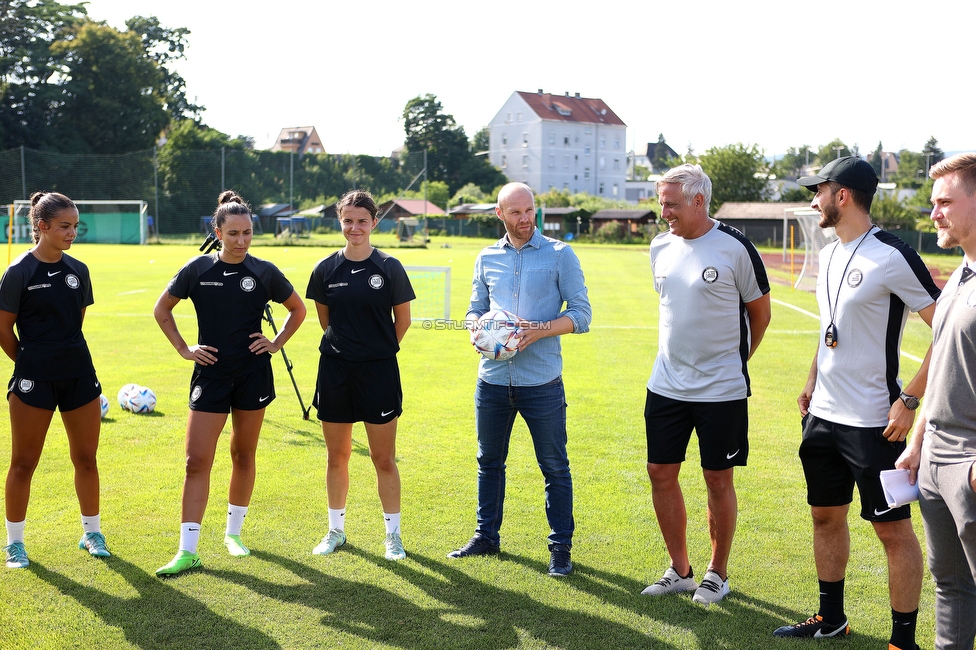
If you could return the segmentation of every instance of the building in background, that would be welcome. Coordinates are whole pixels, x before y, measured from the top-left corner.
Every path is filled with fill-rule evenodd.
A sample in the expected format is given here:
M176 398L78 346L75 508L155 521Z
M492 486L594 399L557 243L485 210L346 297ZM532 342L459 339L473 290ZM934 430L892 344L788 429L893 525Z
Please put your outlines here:
M314 126L300 126L298 127L290 127L282 129L270 150L275 151L290 151L302 155L306 153L326 153Z
M627 173L626 124L600 99L582 97L578 94L553 95L540 89L535 93L517 91L512 94L489 124L489 160L511 180L526 183L538 194L553 189L576 193L581 192L612 199L623 199Z

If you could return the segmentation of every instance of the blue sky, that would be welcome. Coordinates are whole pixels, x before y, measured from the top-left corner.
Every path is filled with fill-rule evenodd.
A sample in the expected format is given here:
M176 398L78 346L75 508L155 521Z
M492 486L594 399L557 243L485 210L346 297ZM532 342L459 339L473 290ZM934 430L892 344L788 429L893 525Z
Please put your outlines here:
M752 0L734 2L705 0L695 3L613 0L581 5L535 1L470 3L442 0L340 2L336 0L216 3L203 0L89 0L89 16L120 28L131 15L156 15L164 26L191 29L187 59L176 66L187 82L188 94L206 107L204 122L224 132L253 136L258 147L268 147L282 127L315 124L328 152L386 155L403 142L402 108L411 97L432 92L470 135L487 124L514 90L571 93L603 98L628 126L628 149L656 139L660 132L679 153L733 143L758 144L771 157L791 146L819 146L837 137L867 153L882 141L886 150L920 149L931 134L945 151L976 150L972 113L976 100L976 85L971 82L970 30L976 19L976 3L929 3L863 0L792 3Z

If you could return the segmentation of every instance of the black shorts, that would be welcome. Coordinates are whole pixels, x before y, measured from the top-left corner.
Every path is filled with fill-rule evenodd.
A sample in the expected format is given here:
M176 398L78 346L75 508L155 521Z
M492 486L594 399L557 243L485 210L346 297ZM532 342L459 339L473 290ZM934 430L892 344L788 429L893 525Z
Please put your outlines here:
M262 368L241 377L231 378L219 378L203 376L196 367L191 377L189 406L190 410L214 413L229 413L231 409L242 410L260 410L268 406L276 397L273 374L270 363Z
M717 402L692 402L676 400L653 393L648 389L644 410L647 445L647 462L655 464L672 464L684 462L687 448L693 429L698 435L702 469L723 470L747 464L749 448L748 441L748 399Z
M58 409L62 412L70 411L85 405L98 398L101 393L101 388L96 376L93 374L89 376L71 379L48 381L36 381L25 378L13 376L9 382L7 397L8 401L11 394L15 394L21 401L29 406L50 411Z
M321 355L313 405L317 410L318 419L325 422L342 423L366 422L372 424L384 424L402 415L402 391L397 361L395 357L379 360L354 362Z
M911 515L909 505L891 509L887 504L879 477L880 471L894 468L894 463L906 447L906 442L890 442L881 435L885 427L862 428L832 423L809 414L803 418L803 431L799 454L806 479L808 504L817 507L847 506L853 499L853 487L857 485L861 503L861 516L864 520L881 522L908 519Z

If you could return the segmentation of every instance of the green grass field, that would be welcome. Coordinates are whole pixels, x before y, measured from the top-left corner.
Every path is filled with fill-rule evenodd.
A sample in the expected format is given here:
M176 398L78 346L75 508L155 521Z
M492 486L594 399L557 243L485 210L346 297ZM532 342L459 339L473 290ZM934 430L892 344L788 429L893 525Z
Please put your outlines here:
M254 553L244 560L227 556L222 541L230 463L226 439L221 439L213 472L211 498L199 546L205 568L164 582L153 575L177 550L190 364L178 356L155 325L150 310L171 276L197 251L189 245L114 246L81 244L70 251L92 270L96 302L87 312L85 331L101 382L113 406L101 433L102 522L113 556L102 562L76 549L81 527L64 432L56 416L34 480L25 538L32 563L28 570L0 570L0 648L13 648L571 648L814 648L812 643L773 640L772 628L807 618L818 606L810 521L798 456L799 418L795 403L817 344L817 322L805 312L817 312L814 296L775 284L772 324L750 367L753 382L750 466L737 471L740 516L730 569L732 595L709 609L693 604L689 595L650 599L638 594L669 565L651 506L642 415L645 387L657 346L657 302L645 247L578 246L594 312L590 334L563 337L570 457L575 483L574 573L563 581L548 577L543 485L526 429L519 419L513 437L501 557L455 560L444 557L473 533L476 490L473 396L477 359L464 332L410 327L399 355L405 398L397 445L403 488L403 533L408 559L396 564L383 559L383 523L363 428L355 428L347 520L348 545L330 557L312 557L311 550L326 532L325 447L317 421L304 421L282 360L274 360L278 398L268 409L258 453L258 480L242 537ZM847 578L847 610L854 631L844 648L886 648L890 624L884 555L870 525L852 517L852 556ZM453 269L452 318L463 319L474 258L486 241L439 239L430 248L390 250L406 265L450 265ZM709 552L704 486L693 444L682 477L689 514L689 545L696 574L703 575ZM313 264L339 246L254 246L252 254L275 262L303 295ZM286 348L307 404L312 399L320 333L311 304L309 318ZM114 393L129 381L152 387L159 399L155 414L138 416L119 410ZM933 586L926 572L917 641L930 648L933 640ZM902 348L916 358L924 355L930 331L913 315ZM196 338L192 306L186 301L176 309L186 339ZM0 464L5 470L10 452L9 422L0 417ZM918 363L904 358L903 378L915 372Z

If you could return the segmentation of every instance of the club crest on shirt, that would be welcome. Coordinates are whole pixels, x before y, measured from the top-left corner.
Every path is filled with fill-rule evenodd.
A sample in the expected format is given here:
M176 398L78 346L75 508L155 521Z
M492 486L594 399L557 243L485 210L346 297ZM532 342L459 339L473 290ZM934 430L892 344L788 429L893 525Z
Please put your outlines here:
M78 289L80 285L80 280L76 275L72 274L67 274L65 277L65 281L68 287L72 289Z
M18 386L21 393L27 393L32 390L34 386L34 381L27 379L21 379Z
M847 276L847 283L850 287L855 288L860 285L863 280L863 273L858 269L852 269Z
M383 287L384 283L383 277L378 274L374 274L369 278L368 283L370 287L377 290Z
M718 271L715 267L710 266L703 269L702 277L705 282L709 284L713 283L717 280L719 276Z
M202 387L198 385L193 387L191 392L190 399L191 402L196 402L202 394Z
M240 285L242 290L246 292L250 292L253 291L256 285L256 281L251 276L245 276L241 281Z

